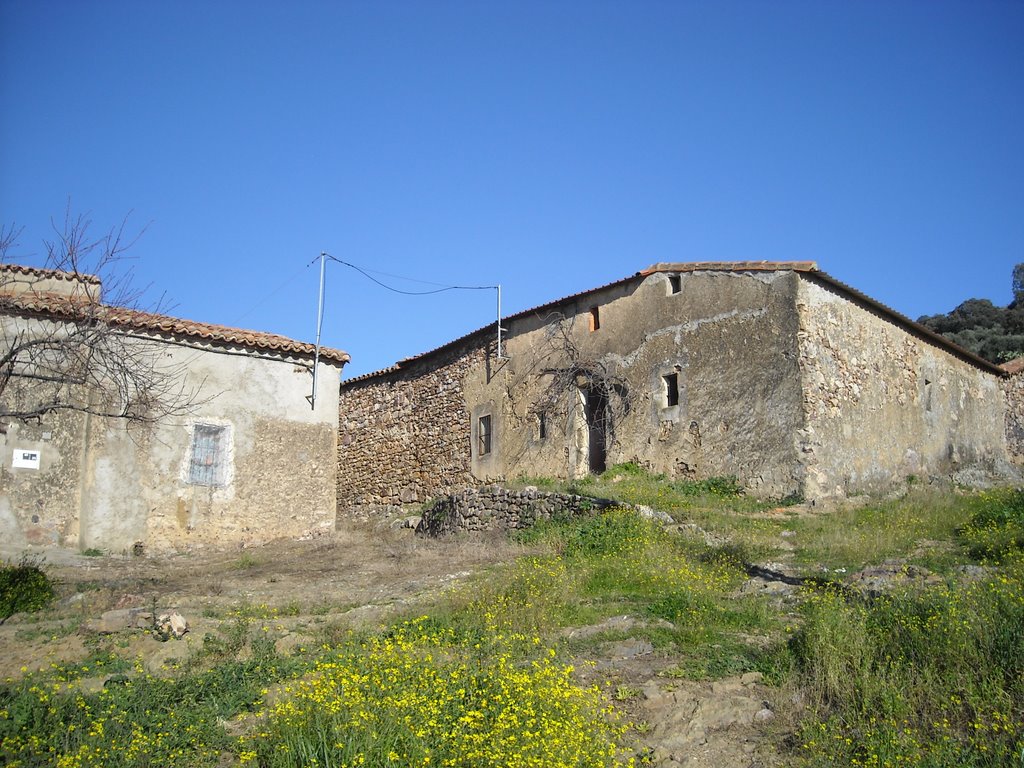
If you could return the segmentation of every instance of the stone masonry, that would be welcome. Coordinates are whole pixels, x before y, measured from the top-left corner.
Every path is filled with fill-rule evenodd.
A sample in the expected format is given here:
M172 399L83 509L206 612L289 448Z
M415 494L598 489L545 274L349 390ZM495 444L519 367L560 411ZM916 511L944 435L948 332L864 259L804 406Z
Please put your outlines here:
M613 505L612 501L572 494L544 492L532 487L516 491L493 485L476 488L470 488L442 499L424 513L415 532L432 536L468 531L512 530L528 528L539 521L551 519L553 515L572 517L591 514Z
M412 369L392 378L373 378L348 382L340 404L340 431L338 445L337 499L339 516L376 511L387 512L406 504L420 502L474 484L469 462L470 420L462 390L466 371L486 357L483 345L460 350L446 364L426 371Z

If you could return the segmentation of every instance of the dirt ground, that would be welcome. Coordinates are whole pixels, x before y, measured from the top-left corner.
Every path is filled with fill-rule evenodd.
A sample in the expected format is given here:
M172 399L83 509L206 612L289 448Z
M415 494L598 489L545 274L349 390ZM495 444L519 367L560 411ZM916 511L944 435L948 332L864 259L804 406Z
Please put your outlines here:
M98 638L120 638L117 652L141 660L155 675L196 650L207 634L216 635L238 610L247 611L272 630L281 651L322 641L331 632L357 626L372 626L411 609L477 571L521 555L523 549L502 536L434 540L416 536L410 529L351 524L320 538L306 541L282 540L251 549L230 548L165 555L87 557L77 553L52 550L36 554L58 586L58 605L44 619L18 614L0 626L0 678L7 679L54 663L77 661L87 657ZM639 642L614 643L593 658L575 660L588 677L639 693L622 704L632 720L643 724L639 738L650 765L666 768L758 768L780 765L770 736L777 692L763 687L756 675L704 684L667 679L657 674L673 661L659 657ZM181 640L159 641L148 632L128 630L124 623L131 610L181 613L191 629ZM18 553L0 552L6 560L17 560ZM600 626L569 631L600 631ZM626 626L634 619L621 617Z

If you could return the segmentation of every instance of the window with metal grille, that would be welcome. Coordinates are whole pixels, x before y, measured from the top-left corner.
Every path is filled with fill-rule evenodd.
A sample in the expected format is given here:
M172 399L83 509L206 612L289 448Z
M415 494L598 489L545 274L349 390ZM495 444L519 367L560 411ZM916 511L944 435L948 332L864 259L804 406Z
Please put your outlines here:
M192 431L192 440L187 482L190 484L215 487L223 487L227 482L227 472L228 426L195 424Z
M491 451L492 432L491 427L491 415L481 416L478 420L478 456L488 455Z

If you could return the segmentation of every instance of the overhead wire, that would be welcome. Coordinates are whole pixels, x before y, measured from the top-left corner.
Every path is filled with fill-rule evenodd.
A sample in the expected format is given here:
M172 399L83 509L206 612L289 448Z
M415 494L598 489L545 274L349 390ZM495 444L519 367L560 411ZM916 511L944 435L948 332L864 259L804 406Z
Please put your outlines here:
M436 283L408 278L396 275L387 275L399 279L440 286L432 290L418 291L407 291L389 285L374 277L369 271L326 253L328 259L346 266L350 267L381 287L398 294L415 296L436 294L452 290L494 290L498 287L494 285L482 286L472 286L450 285L446 286Z

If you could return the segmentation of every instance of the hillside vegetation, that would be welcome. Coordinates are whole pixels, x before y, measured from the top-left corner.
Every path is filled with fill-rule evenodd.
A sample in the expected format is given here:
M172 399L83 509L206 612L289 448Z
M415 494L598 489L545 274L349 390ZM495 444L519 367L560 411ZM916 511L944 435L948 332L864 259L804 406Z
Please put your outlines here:
M996 306L991 300L974 298L966 300L950 312L918 318L919 323L949 339L960 346L994 363L999 364L1024 355L1024 264L1017 264L1013 271L1013 301L1006 307Z
M0 687L0 763L15 766L140 766L153 764L287 766L606 766L683 764L653 742L662 726L644 719L651 677L660 691L755 673L775 711L760 729L762 765L1019 766L1024 743L1024 493L915 490L899 499L822 511L798 503L766 504L745 498L732 481L672 482L626 464L573 487L579 492L667 512L673 523L656 522L624 507L586 518L554 520L513 535L513 542L483 541L508 555L443 589L395 602L395 611L378 621L355 622L342 610L330 622L309 622L299 643L282 628L287 614L310 614L311 606L235 604L180 663L155 672L132 655L126 634L93 636L86 657L15 675ZM592 662L608 644L640 643L651 650L628 669ZM26 640L34 623L60 627L68 611L58 603L22 621ZM439 543L456 555L466 539ZM237 568L253 568L259 552Z

